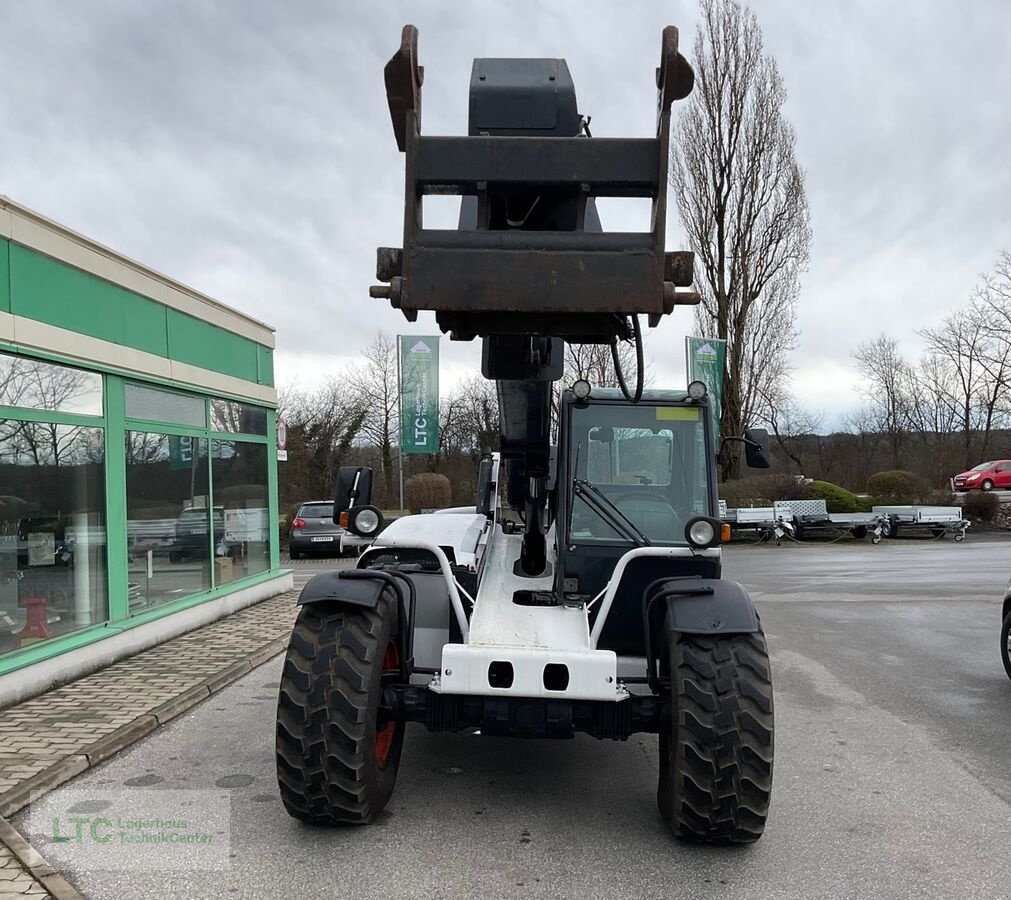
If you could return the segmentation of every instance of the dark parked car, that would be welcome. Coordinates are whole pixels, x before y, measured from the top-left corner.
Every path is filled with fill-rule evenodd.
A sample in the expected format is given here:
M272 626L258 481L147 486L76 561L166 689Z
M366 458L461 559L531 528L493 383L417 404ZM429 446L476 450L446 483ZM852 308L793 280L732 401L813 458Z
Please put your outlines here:
M208 512L206 508L192 508L183 511L176 520L174 541L169 552L170 562L177 562L188 559L208 559L210 555L210 546L208 540ZM224 519L223 508L216 506L213 512L214 532L214 542L216 547L224 538Z
M332 501L314 501L301 504L289 532L289 554L291 559L298 559L305 554L325 552L341 552L341 537L345 533L343 528L333 522L334 505Z

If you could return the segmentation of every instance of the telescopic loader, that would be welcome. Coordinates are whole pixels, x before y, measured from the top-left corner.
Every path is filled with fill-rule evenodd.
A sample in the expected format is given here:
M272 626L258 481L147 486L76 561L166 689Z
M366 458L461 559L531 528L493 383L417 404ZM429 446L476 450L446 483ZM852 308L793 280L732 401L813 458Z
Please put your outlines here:
M334 515L371 542L353 569L318 575L305 586L284 664L277 713L276 752L280 793L290 815L313 824L369 823L390 800L404 748L405 726L528 738L570 738L577 732L620 741L640 731L659 735L658 807L676 836L691 841L735 844L761 837L769 808L773 761L773 694L765 636L745 588L722 578L715 447L705 384L664 391L643 389L640 315L654 326L678 304L693 304L691 252L664 252L671 104L691 93L694 77L672 26L663 30L655 134L645 138L594 138L578 110L569 69L562 59L476 59L471 76L468 136L442 137L421 134L421 84L416 28L405 26L401 46L384 71L395 137L406 158L404 246L378 249L376 298L386 298L411 322L427 310L454 340L482 339L482 374L497 383L501 423L500 448L481 462L475 507L399 518L382 531L382 513L370 504L372 473L368 468L341 468ZM602 389L581 380L559 391L565 342L611 345L620 389ZM604 232L596 211L596 197L650 197L653 211L648 232ZM458 229L425 228L423 199L435 193L462 197ZM740 436L750 465L767 466L764 431ZM635 341L638 371L628 379L618 363L619 341Z

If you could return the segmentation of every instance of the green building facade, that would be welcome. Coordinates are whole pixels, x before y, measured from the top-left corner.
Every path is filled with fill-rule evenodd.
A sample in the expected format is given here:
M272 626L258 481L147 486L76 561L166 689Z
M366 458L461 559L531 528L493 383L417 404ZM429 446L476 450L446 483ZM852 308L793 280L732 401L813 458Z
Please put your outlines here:
M46 660L51 677L59 677L59 658L158 620L164 635L179 631L187 610L228 597L261 598L290 586L290 574L279 568L275 394L273 374L274 330L0 196L0 680Z

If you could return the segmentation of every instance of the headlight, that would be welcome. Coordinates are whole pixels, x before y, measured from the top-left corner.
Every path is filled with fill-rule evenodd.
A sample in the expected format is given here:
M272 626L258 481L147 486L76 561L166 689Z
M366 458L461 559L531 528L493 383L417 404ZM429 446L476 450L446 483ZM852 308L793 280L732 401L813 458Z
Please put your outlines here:
M572 392L576 399L581 401L589 398L592 388L590 382L585 379L577 379L572 386Z
M706 548L714 546L720 542L720 522L707 517L697 517L690 520L685 527L685 536L688 543L697 548Z
M972 481L977 479L980 477L980 473L975 473L967 476L965 480L968 481Z

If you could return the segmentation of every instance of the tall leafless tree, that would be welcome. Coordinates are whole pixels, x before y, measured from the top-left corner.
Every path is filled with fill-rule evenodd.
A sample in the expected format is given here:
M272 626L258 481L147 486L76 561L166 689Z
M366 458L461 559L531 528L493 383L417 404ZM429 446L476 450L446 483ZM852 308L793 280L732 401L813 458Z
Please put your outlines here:
M398 444L397 431L399 424L399 397L397 345L386 333L379 332L374 339L362 352L365 361L350 372L347 380L365 406L366 414L361 430L364 437L375 446L379 448L385 501L390 502L394 496L394 460L393 447Z
M700 0L701 22L694 44L695 90L683 106L673 134L670 171L673 198L696 259L696 286L703 300L696 312L696 325L704 336L727 340L727 365L723 386L721 433L738 435L754 416L756 404L775 379L784 377L786 352L792 348L799 273L807 266L810 236L809 213L803 173L795 158L795 133L783 114L786 91L774 59L763 51L762 32L754 14L735 0ZM723 477L736 477L741 466L737 449L729 454Z
M893 469L901 468L902 450L910 429L910 366L900 352L897 341L882 334L874 340L861 344L853 354L854 359L859 363L865 379L864 393L869 403L868 409L873 417L873 427L877 432L886 436L891 451L891 464Z

